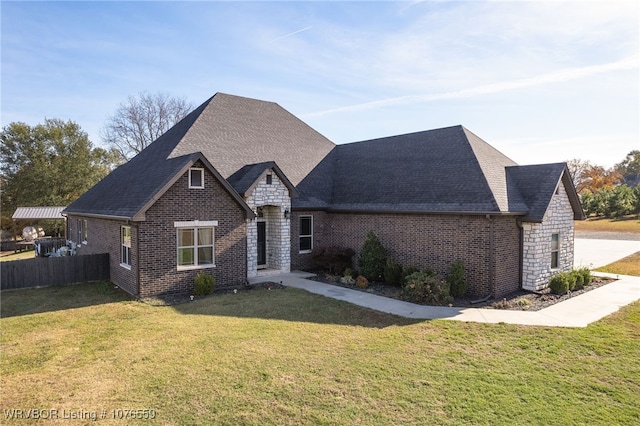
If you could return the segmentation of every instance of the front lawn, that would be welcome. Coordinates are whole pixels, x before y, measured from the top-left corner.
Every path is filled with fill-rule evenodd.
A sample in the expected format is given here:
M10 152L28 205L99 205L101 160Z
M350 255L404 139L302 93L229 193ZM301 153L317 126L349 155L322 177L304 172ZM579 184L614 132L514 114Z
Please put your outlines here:
M640 221L637 215L631 215L613 219L605 218L592 218L582 221L574 221L574 226L576 231L593 232L608 232L631 233L640 234Z
M631 255L612 263L602 267L596 269L596 271L604 272L623 275L640 276L640 251Z
M116 423L112 418L126 414L118 409L152 409L156 419L137 421L144 424L201 425L402 424L637 424L640 420L640 302L627 306L615 314L582 329L570 329L402 319L294 289L260 290L219 295L171 307L157 307L129 300L106 282L73 286L2 292L0 405L3 424L23 424L24 420L6 420L10 409L49 408L68 413L96 411L100 424Z

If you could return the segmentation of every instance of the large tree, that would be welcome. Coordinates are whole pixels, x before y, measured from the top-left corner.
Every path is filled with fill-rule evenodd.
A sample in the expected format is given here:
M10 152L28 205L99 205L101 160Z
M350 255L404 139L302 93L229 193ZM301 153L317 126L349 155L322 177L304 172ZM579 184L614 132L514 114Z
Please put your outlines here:
M56 119L46 119L44 123L33 126L19 122L13 122L3 128L0 138L2 143L0 147L0 179L2 183L2 216L10 216L17 206L46 206L67 205L109 173L115 163L117 156L114 152L93 146L86 133L75 122Z
M615 165L615 170L622 175L625 181L632 181L637 184L640 179L640 150L634 150L629 152L623 161Z
M161 93L151 94L143 91L136 96L129 96L127 100L119 105L114 114L108 118L104 128L100 131L103 142L117 150L121 156L121 161L127 161L141 151L189 113L193 106L184 99L174 97Z

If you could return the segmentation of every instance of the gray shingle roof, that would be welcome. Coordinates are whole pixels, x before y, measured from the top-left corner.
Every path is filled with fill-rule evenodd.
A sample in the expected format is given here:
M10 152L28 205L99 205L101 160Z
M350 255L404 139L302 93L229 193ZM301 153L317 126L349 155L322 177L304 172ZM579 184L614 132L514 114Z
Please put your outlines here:
M524 221L538 222L542 221L556 189L559 184L563 184L574 212L574 220L583 220L585 217L568 169L566 163L554 163L552 164L531 165L511 167L506 168L508 180L516 186L522 196L524 202L528 207Z
M135 219L143 218L147 208L196 161L202 160L251 216L241 196L267 168L273 168L298 197L292 200L292 207L298 209L325 209L333 211L516 214L533 221L541 220L560 178L566 186L577 219L584 216L568 172L563 164L520 166L462 126L457 126L340 145L336 145L275 103L217 93L201 105L130 161L118 168L68 207L64 212Z
M527 212L516 188L511 189L512 202L510 207L506 179L505 167L517 164L461 126L446 128L395 136L336 146L332 153L298 186L302 197L293 204L297 208L328 208L332 210L371 211L435 212L486 212L519 213ZM313 196L318 203L314 207Z
M127 163L119 167L68 207L65 213L78 213L131 219L144 213L143 209L175 178L177 173L184 173L194 154L200 151L217 172L225 179L247 164L276 160L289 180L295 185L334 147L333 143L275 103L218 93L206 101Z

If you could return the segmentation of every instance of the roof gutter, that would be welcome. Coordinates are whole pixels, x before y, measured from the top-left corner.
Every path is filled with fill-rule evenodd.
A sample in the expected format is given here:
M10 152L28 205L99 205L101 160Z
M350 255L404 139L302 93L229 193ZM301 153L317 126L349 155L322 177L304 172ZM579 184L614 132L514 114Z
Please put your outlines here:
M488 215L497 216L524 216L528 214L528 212L507 212L485 211L443 211L423 210L375 209L377 210L361 208L349 208L315 207L292 207L292 211L325 211L331 213L377 214L432 214L436 215L440 214L445 215L473 215L484 216Z
M126 216L111 215L101 214L90 213L76 212L69 212L63 211L61 216L68 217L69 215L80 216L103 219L116 220L123 220L130 221L134 220L132 217Z

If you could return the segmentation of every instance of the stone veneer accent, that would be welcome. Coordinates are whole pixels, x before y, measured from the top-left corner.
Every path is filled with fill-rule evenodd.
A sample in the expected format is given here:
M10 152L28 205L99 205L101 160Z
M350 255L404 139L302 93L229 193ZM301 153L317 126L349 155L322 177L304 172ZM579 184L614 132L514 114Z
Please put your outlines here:
M329 213L314 211L296 211L292 219L292 235L297 236L299 232L299 215L313 215L314 248L330 246L348 247L356 250L353 266L357 265L357 256L370 229L375 232L393 259L406 267L429 268L445 276L452 262L461 259L465 265L470 296L481 297L491 294L495 297L501 297L519 289L519 230L515 216L454 215L430 214L367 214ZM309 269L313 267L310 254L300 253L298 239L291 241L292 268Z
M267 243L266 252L268 269L286 273L290 271L290 242L291 238L290 227L290 219L284 217L285 210L291 211L291 200L289 190L272 169L267 169L260 177L249 191L245 199L250 208L258 215L258 207L262 207L263 217L247 221L247 277L253 277L258 274L257 255L257 221L266 221L266 235ZM269 173L272 177L272 183L268 185L266 177Z
M574 254L574 232L573 211L564 187L560 182L557 193L553 197L541 223L523 223L523 256L522 281L524 290L537 291L547 288L551 275L564 271L569 271L573 268ZM559 256L557 269L551 269L551 234L559 234Z

